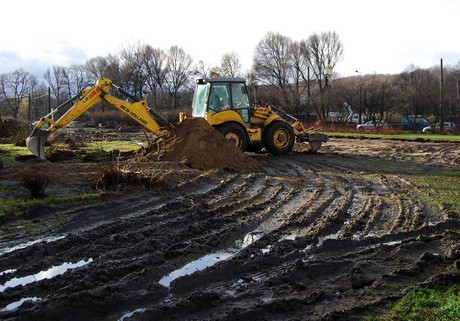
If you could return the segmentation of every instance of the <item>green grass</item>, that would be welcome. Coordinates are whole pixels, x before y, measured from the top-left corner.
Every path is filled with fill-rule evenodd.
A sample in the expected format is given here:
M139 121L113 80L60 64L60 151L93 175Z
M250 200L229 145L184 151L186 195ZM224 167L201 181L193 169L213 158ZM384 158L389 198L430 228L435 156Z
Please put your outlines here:
M438 210L448 210L457 214L460 215L460 169L456 169L438 168L420 175L421 174L409 176L408 179L412 180L419 185L425 186L429 187L426 193L418 196L422 202L434 207Z
M135 151L141 148L141 146L135 142L123 141L103 141L99 142L94 142L86 143L86 146L80 148L81 150L92 151L102 150L108 152L117 150L123 152ZM32 154L27 147L17 146L10 144L0 144L0 159L5 167L13 165L16 160L14 159L18 156L32 155ZM59 148L57 149L65 148L66 145L62 143L63 144L54 144L52 148ZM45 151L49 148L45 147Z
M86 148L90 150L101 149L104 151L108 152L116 150L120 150L118 151L123 152L135 151L141 148L141 147L142 146L137 143L128 141L101 141L97 142L91 142L86 144L87 146Z
M406 180L413 182L415 186L418 186L425 191L421 194L417 194L417 198L423 203L433 207L436 211L449 210L460 216L460 169L454 168L430 168L416 163L408 162L395 162L384 160L375 159L367 161L367 165L371 168L373 172L390 174L397 173Z
M460 142L460 135L454 134L447 134L415 133L379 133L357 132L324 132L330 137L358 138L379 139L384 139L407 140L411 140L415 141L419 140L434 141Z
M385 317L373 317L367 318L367 320L382 321L396 320L401 321L413 321L436 320L460 320L460 284L449 287L436 287L432 288L426 287L411 287L408 291L390 310Z
M379 315L385 315L385 317L377 317L373 316L365 319L371 321L392 321L453 320L460 320L460 283L449 287L412 287L408 291L402 298L395 303L390 305L386 304L375 309ZM416 195L424 204L432 206L438 210L449 210L456 215L460 215L460 169L444 168L437 168L427 171L426 169L407 167L401 168L401 162L398 166L392 169L387 167L387 171L397 170L404 173L402 176L406 180L414 182L417 186L425 187L425 193ZM387 162L391 168L391 162L379 161L372 165L379 167Z
M31 154L27 147L17 146L16 146L12 144L0 144L0 158L3 163L4 166L11 166L15 161L16 156L27 155L31 155Z
M0 205L0 222L6 223L15 220L20 220L32 218L38 215L36 213L41 211L47 212L43 209L58 209L61 207L67 209L74 205L78 205L83 201L86 203L100 199L103 194L99 193L88 193L86 194L75 194L57 197L53 196L44 198L32 199L15 198L3 199Z

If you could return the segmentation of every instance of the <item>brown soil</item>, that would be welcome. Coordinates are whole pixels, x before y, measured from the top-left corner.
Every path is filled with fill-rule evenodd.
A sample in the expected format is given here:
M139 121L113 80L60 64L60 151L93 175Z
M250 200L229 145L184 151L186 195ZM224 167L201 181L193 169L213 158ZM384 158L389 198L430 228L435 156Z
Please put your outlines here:
M220 168L223 169L236 169L255 168L261 166L260 162L248 156L236 148L216 130L203 118L193 118L185 121L177 125L174 129L169 132L167 137L160 148L159 159L165 161L174 161L183 163L193 168L204 169Z
M29 209L30 220L1 225L0 243L0 318L7 320L356 320L375 312L377 306L397 299L412 285L454 284L460 282L460 219L449 207L438 209L424 202L424 195L436 195L436 189L411 179L413 174L433 173L439 168L449 167L454 176L459 174L460 147L451 143L401 142L378 140L332 139L316 154L307 153L308 147L297 144L294 153L277 157L265 154L246 154L241 158L233 151L227 157L225 166L208 170L199 169L213 167L204 161L206 148L222 148L196 133L188 132L181 141L172 135L165 143L162 161L126 158L115 162L122 170L157 179L155 186L121 185L117 193L105 194L97 200ZM30 160L4 169L0 181L4 197L27 197L27 191L20 187L19 174L22 170L39 167L51 175L52 181L46 191L48 196L94 192L98 176L106 163L84 162L76 156L57 163ZM189 153L167 161L167 151L187 143L187 138L195 139L189 146L204 144L199 160L192 161ZM50 268L69 264L65 273L52 277ZM113 137L123 137L142 140L142 133L116 133ZM169 275L192 262L190 271ZM199 265L209 261L215 264L205 268ZM16 309L9 304L26 301ZM230 167L241 162L242 167ZM263 166L253 166L253 161Z

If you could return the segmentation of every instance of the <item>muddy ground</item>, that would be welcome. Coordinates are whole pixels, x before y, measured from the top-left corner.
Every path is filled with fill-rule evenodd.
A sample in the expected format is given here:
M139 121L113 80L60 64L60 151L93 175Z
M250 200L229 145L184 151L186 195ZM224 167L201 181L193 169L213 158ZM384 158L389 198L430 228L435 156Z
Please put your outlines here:
M436 195L436 189L411 179L412 175L431 173L439 167L451 167L455 176L460 164L459 144L346 139L333 138L316 154L309 153L306 147L297 144L295 153L276 157L265 154L248 154L264 165L258 168L237 170L225 169L204 170L191 168L180 162L120 162L131 169L157 177L157 184L148 188L140 186L123 186L118 192L104 195L96 203L86 202L33 210L31 223L42 227L39 233L25 232L23 226L2 225L0 256L0 318L6 320L355 320L378 312L377 307L397 299L413 284L451 284L460 282L460 217L447 207L439 209L425 203L423 195ZM94 191L101 163L70 161L57 163L29 161L3 171L0 182L18 197L26 193L20 187L14 172L29 166L40 166L54 177L47 190L48 195Z

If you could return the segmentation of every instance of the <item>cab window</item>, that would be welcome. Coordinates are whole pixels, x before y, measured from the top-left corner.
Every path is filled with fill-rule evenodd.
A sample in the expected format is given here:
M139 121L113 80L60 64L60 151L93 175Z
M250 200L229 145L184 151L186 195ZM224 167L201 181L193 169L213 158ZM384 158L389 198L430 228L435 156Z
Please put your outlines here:
M246 90L246 86L242 83L236 83L232 84L232 106L241 116L244 122L249 122L249 111L250 105L248 95Z
M196 88L195 93L193 98L192 111L192 115L195 117L203 117L206 111L205 109L206 105L206 100L210 85L208 84L200 84L196 86Z
M229 101L230 96L229 92L230 92L228 84L220 84L216 83L212 85L210 93L209 102L209 110L214 113L230 108L230 99Z

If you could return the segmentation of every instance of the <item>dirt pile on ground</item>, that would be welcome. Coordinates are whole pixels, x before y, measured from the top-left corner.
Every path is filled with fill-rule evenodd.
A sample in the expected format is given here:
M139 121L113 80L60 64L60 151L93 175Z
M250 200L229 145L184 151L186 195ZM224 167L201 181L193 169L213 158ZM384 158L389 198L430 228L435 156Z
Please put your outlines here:
M222 135L216 130L203 118L193 118L182 122L173 129L169 133L165 140L162 144L158 155L160 160L165 161L175 161L184 163L193 168L202 169L210 169L214 168L229 169L243 169L260 167L261 163L247 155L238 149Z

